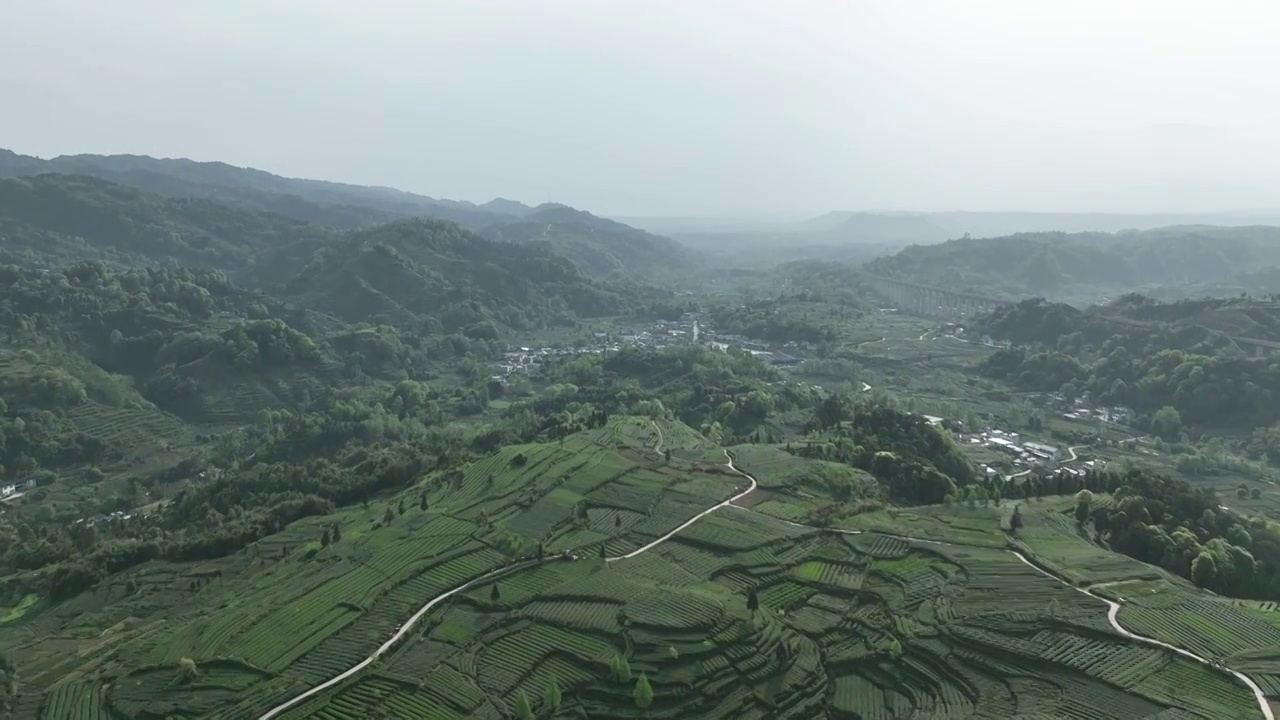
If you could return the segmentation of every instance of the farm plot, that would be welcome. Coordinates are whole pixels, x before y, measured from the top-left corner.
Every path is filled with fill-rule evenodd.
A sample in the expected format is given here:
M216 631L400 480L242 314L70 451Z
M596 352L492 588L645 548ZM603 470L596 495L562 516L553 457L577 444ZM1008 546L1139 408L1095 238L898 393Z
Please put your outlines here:
M65 682L52 689L45 697L40 712L40 720L110 720L110 714L105 704L105 688L98 683L86 682Z

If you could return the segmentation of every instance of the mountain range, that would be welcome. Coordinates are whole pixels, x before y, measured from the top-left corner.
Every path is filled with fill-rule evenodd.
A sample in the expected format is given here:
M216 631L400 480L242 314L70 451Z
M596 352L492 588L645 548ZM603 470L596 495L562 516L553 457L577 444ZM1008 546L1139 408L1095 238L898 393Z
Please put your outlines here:
M358 230L406 218L432 218L451 221L493 239L521 243L544 242L565 254L589 274L619 273L629 278L666 276L690 266L697 257L674 241L555 203L533 207L501 197L482 204L439 199L393 189L287 177L219 162L198 162L186 159L162 159L133 155L64 155L47 160L0 149L0 178L16 179L51 174L94 178L116 187L77 180L84 187L72 188L67 180L47 181L41 187L57 186L54 195L80 194L77 204L84 205L85 195L98 196L94 202L106 202L105 194L132 205L143 205L171 212L184 205L196 205L181 212L221 213L213 204L253 213L259 222L286 226L285 219L335 230ZM16 199L0 205L0 217L31 215L19 206L32 200L32 186L22 191L11 186L5 191ZM219 252L222 239L214 232L206 252ZM94 225L105 218L76 215ZM36 204L48 213L54 200ZM113 233L120 230L112 218Z

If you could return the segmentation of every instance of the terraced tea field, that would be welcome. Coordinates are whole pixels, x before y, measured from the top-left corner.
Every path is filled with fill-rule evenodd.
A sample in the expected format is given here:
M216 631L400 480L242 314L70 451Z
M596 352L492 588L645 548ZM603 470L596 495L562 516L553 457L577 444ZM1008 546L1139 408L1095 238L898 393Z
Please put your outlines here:
M1263 608L1207 598L1142 566L1123 566L1062 528L1051 505L1028 509L1021 548L1047 569L1037 569L1011 552L993 508L909 509L826 530L797 523L826 468L797 461L773 448L739 448L735 466L760 482L709 460L709 445L691 430L638 418L617 418L608 426L551 443L508 447L472 463L458 476L432 476L385 502L299 522L237 555L200 564L151 564L90 595L43 611L0 636L24 671L29 716L53 720L77 718L519 718L523 703L544 717L639 718L1145 718L1171 720L1263 717L1248 688L1211 664L1124 636L1110 623L1107 603L1072 587L1140 569L1160 591L1125 605L1118 617L1131 630L1172 642L1183 637L1190 652L1256 674L1268 693L1280 690L1280 636ZM744 504L759 492L770 500L750 508L723 504L731 497ZM323 546L317 539L336 523L342 538ZM663 457L667 442L691 455Z

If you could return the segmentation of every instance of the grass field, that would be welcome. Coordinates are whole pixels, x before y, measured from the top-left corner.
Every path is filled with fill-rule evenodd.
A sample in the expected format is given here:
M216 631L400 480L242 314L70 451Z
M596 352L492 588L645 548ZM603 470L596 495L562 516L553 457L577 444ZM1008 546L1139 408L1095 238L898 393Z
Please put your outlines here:
M740 467L757 475L765 502L720 509L635 558L605 563L598 551L617 557L649 543L734 493L746 480L705 458L719 450L679 423L617 417L609 425L553 443L508 447L469 465L458 480L427 477L397 498L298 523L234 556L199 564L152 563L65 604L7 610L0 637L22 670L22 711L37 718L251 718L365 659L429 599L526 556L530 566L452 595L365 672L288 710L286 718L509 718L522 695L542 712L553 681L563 696L556 717L641 718L632 693L642 673L653 689L649 718L899 717L1244 718L1257 711L1245 689L1225 674L1113 633L1103 603L1016 560L1000 521L1004 507L934 507L863 513L831 532L794 524L821 492L824 476L850 474L849 468L796 459L774 448L747 446L731 449ZM1120 615L1134 630L1187 641L1189 649L1256 673L1265 686L1280 692L1280 630L1268 618L1274 609L1210 598L1151 569L1100 550L1075 533L1060 501L1028 504L1018 545L1075 584L1139 580L1106 588L1132 594ZM336 522L342 538L323 547L318 538ZM178 668L193 660L198 676L185 679Z

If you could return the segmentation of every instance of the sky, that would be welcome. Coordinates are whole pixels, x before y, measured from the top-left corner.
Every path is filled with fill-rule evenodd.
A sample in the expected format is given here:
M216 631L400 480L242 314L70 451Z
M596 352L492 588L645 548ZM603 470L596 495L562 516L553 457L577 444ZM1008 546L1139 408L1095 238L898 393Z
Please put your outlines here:
M812 214L833 210L933 210L1203 212L1280 207L1280 41L1280 3L1122 0L882 0L360 0L11 0L0 27L0 147L43 157L75 153L129 153L223 161L286 175L391 186L437 197L482 201L498 196L536 203L551 200L614 216Z

